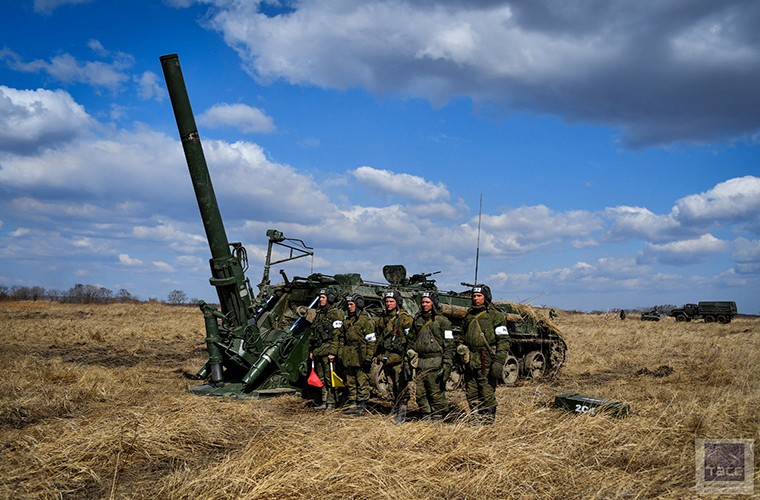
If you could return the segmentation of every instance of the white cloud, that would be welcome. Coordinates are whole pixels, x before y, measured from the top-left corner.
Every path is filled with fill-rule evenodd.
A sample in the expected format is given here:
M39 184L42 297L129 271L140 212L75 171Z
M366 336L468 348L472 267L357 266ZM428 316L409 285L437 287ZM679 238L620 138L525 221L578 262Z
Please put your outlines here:
M68 53L59 54L51 58L49 62L41 59L30 61L23 61L19 55L8 49L2 49L0 53L0 59L6 60L10 67L17 71L31 73L44 72L63 83L81 83L100 88L105 88L113 92L117 91L129 78L126 71L134 65L134 59L131 55L121 52L107 53L111 58L111 62L91 61L80 61ZM90 47L102 54L107 51L97 42L90 41Z
M196 251L207 248L207 241L205 237L198 234L189 233L177 227L177 223L160 221L152 226L136 226L132 228L131 236L139 240L144 240L150 242L160 242L164 244L166 248L172 249L176 252L187 252L192 250Z
M243 104L231 104L221 103L211 107L198 117L198 123L214 128L228 126L234 127L245 133L265 133L274 131L276 127L271 117L267 116L262 110Z
M580 237L591 235L602 228L602 220L595 214L585 211L576 211L556 212L544 205L536 205L504 210L501 214L493 215L484 214L482 218L482 228L493 235L485 239L486 247L497 254L501 253L522 252L552 243L568 240L575 240ZM470 226L477 228L477 218L471 220Z
M688 196L678 200L674 211L677 218L682 224L697 225L704 227L719 222L730 222L743 221L750 224L756 231L760 230L760 178L752 176L747 176L739 178L734 178L718 184L713 188L703 193Z
M166 92L163 86L159 83L160 81L159 76L155 73L151 71L145 71L140 75L133 78L138 85L138 96L142 99L148 100L153 99L159 102L163 100L166 96Z
M760 263L760 240L748 240L744 238L738 238L735 242L734 260L738 262L753 262Z
M175 272L174 268L172 266L167 263L163 261L153 261L152 263L153 265L156 269L157 270L161 272L171 273Z
M705 234L698 238L694 239L678 241L664 244L647 244L645 248L640 252L639 262L644 263L655 262L672 265L684 265L696 263L726 251L730 247L727 243L715 237L711 234Z
M641 207L619 206L605 209L605 216L612 220L612 225L606 233L607 238L613 241L621 241L633 239L642 239L650 241L659 241L671 238L673 234L679 227L679 223L670 215L656 215L648 209Z
M135 267L140 266L144 263L139 259L133 258L126 254L119 254L118 258L120 264L130 267Z
M34 156L7 156L0 171L0 183L15 190L54 190L59 198L72 196L84 207L94 199L98 204L140 200L151 203L154 198L167 202L178 197L191 198L192 190L185 191L167 188L185 182L189 186L187 171L179 142L162 134L145 130L131 132L120 132L112 137L103 139L84 137L53 149L47 149ZM146 184L145 179L152 180Z
M707 142L754 134L760 125L760 111L746 104L756 102L755 82L760 79L760 60L753 33L760 20L760 12L745 2L728 0L698 9L687 1L675 5L652 2L645 4L580 2L560 6L551 1L511 2L498 0L483 2L349 1L288 3L277 16L258 12L258 2L201 2L212 4L207 24L222 33L227 44L238 52L249 72L261 81L285 80L292 83L339 89L363 87L375 93L409 95L442 104L463 94L478 102L494 103L506 111L525 110L562 117L573 122L582 121L617 126L624 132L627 143L637 147L684 141Z
M748 240L744 238L738 238L734 243L734 248L733 259L736 264L735 267L737 273L743 275L753 275L756 280L760 277L760 240Z
M377 190L381 192L401 197L409 200L421 202L434 202L442 200L448 200L450 196L449 191L443 183L432 183L418 176L401 173L395 173L388 170L377 169L367 166L362 166L350 172L357 180L361 184L373 191Z
M9 233L10 238L16 238L25 236L31 234L31 230L28 228L21 227Z
M253 143L242 141L232 143L210 140L204 143L204 149L210 164L214 165L212 176L217 193L224 193L219 198L224 200L223 204L236 208L234 216L266 220L274 217L287 222L298 222L306 224L329 218L336 208L313 178L300 172L289 166L270 161L260 146Z
M0 85L0 150L28 154L47 148L58 146L86 133L95 124L82 106L75 102L67 92L40 89L36 90L19 90Z

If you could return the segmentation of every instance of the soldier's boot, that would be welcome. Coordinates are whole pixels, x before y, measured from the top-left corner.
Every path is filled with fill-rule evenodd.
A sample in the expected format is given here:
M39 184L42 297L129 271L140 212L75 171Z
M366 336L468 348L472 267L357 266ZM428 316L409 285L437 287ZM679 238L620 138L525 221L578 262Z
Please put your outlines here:
M405 422L406 420L407 406L406 404L399 404L397 410L397 412L395 418L395 423L400 424Z
M468 423L473 426L479 426L484 424L483 420L484 410L481 408L477 408L472 410L468 418Z
M496 408L494 405L493 407L489 407L484 409L482 421L483 425L491 425L495 422Z
M326 412L331 412L335 411L335 405L333 404L327 404L327 405L325 409Z
M347 409L343 410L342 414L345 415L355 415L357 412L357 405L356 403L352 403Z
M356 410L354 414L357 416L361 416L365 414L366 412L366 402L359 402L357 405Z
M314 410L325 410L327 407L327 389L323 387L321 393L321 404L315 407L314 406Z

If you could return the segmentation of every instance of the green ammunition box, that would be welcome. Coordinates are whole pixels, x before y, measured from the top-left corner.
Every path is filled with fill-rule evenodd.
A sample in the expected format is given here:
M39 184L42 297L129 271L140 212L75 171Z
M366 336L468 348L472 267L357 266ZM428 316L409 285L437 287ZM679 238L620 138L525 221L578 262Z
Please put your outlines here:
M601 412L607 413L619 418L625 417L629 414L630 408L629 404L623 402L611 400L606 400L583 395L576 393L564 393L555 396L554 407L564 409L574 413L594 415Z

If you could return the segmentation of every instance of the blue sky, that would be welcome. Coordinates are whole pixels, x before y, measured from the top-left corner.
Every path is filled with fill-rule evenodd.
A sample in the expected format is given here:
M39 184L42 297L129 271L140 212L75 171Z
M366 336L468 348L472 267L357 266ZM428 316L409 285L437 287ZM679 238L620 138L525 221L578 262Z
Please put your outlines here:
M480 196L483 200L478 278L491 286L497 299L582 310L633 308L707 300L737 300L740 312L760 314L760 40L760 3L741 1L510 1L488 0L242 2L214 0L108 2L103 0L4 1L0 29L0 284L66 290L79 282L161 299L177 288L193 298L215 299L207 263L209 254L158 57L178 52L229 239L242 242L249 251L251 282L260 281L268 227L314 246L316 256L280 266L291 276L358 272L368 280L382 281L382 265L401 263L412 273L437 271L439 288L461 290L460 282L474 280Z

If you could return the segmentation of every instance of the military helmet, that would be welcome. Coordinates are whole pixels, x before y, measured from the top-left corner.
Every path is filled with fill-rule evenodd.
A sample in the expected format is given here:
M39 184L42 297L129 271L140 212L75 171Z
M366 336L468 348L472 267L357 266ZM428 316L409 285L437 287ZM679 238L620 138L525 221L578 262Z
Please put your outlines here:
M346 303L351 302L355 303L356 307L361 310L365 307L364 297L362 295L358 294L349 294L351 295L347 295L345 299Z
M385 291L383 294L383 300L387 299L388 298L392 298L396 301L397 305L400 309L403 303L403 299L400 293L396 290L388 290L390 291Z
M420 298L430 298L433 304L434 310L438 311L440 310L440 306L439 302L438 295L435 291L425 291L420 294Z
M320 289L318 295L325 295L327 299L327 303L332 305L335 301L337 297L335 291L329 288L322 288L324 289Z
M486 303L492 303L492 294L489 286L487 285L477 284L472 289L472 294L479 293L483 294L485 298Z

